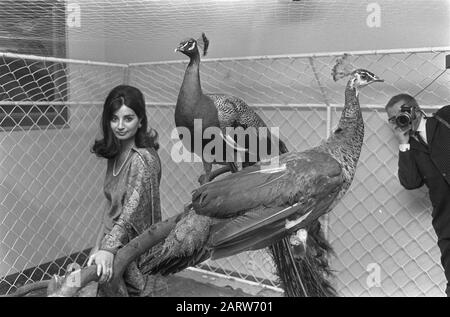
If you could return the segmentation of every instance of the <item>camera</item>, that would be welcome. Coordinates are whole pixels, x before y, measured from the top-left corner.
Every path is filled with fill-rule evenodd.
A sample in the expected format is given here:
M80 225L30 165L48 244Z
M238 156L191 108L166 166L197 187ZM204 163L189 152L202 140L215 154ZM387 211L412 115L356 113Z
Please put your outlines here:
M397 115L395 119L396 125L399 127L403 128L409 126L414 118L414 114L412 111L412 107L411 107L407 105L402 105L401 107L400 114Z

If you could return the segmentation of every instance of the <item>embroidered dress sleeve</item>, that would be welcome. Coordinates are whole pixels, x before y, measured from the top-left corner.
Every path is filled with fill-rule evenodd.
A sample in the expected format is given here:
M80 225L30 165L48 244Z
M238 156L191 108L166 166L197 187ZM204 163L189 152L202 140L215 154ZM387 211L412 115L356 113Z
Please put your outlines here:
M114 224L110 232L106 234L101 243L100 250L105 250L114 254L131 240L144 231L147 227L151 225L152 213L153 213L152 206L152 187L159 184L154 182L154 178L158 176L144 159L136 152L132 158L129 173L126 173L124 177L128 177L128 181L125 182L126 190L123 201L122 210L117 220L114 220Z

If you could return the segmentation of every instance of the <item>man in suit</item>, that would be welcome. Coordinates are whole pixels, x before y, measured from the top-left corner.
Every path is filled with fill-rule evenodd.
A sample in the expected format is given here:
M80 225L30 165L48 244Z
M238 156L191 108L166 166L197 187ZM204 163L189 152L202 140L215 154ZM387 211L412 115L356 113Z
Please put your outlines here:
M450 297L450 165L450 105L440 108L433 116L427 117L413 97L407 94L400 94L391 98L385 107L389 120L399 144L398 178L402 186L409 190L419 188L425 183L429 190L429 194L433 209L432 214L432 224L436 233L441 254L441 261L447 281L446 294Z

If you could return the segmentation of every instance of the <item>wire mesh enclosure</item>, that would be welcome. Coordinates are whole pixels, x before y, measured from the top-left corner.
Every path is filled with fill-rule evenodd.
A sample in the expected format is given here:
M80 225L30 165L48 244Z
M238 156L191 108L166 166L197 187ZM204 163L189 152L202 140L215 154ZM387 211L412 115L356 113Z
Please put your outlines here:
M162 210L165 218L180 212L195 187L202 168L201 163L182 162L176 164L171 157L171 149L176 139L172 138L174 126L174 107L187 63L183 61L131 64L125 65L25 56L0 52L0 289L3 294L10 293L25 282L49 278L51 273L63 274L71 262L84 263L88 249L92 246L101 217L104 200L102 186L106 163L89 152L94 140L99 136L101 111L104 98L115 85L126 83L137 87L145 93L149 124L159 131L163 174L161 185ZM405 92L415 95L439 75L438 79L416 98L428 113L449 102L450 75L442 74L449 48L404 51L353 52L348 55L353 67L368 69L384 79L386 83L366 87L359 95L366 127L364 145L353 184L342 202L323 220L327 236L337 255L331 259L336 275L335 284L341 296L439 296L443 294L445 279L439 261L439 252L431 225L431 210L426 189L404 191L397 180L397 147L384 113L384 104L395 94ZM333 82L330 73L338 53L263 57L256 57L202 60L201 77L203 90L208 93L221 92L241 97L256 109L269 126L280 127L280 134L290 150L300 151L317 144L331 133L339 118L344 101L345 81ZM271 286L278 287L271 258L264 249L201 264L202 269ZM371 279L374 272L379 272L379 279Z

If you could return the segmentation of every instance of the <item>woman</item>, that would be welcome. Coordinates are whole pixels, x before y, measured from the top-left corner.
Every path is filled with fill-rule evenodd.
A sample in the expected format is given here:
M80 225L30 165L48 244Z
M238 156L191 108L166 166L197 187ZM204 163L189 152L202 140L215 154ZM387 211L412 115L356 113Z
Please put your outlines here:
M150 284L155 284L155 278L144 276L139 269L139 263L150 251L143 255L128 266L124 274L125 286L116 294L109 294L106 281L110 281L113 274L113 265L114 257L118 250L153 224L161 220L159 188L161 173L160 159L157 153L159 146L157 142L157 132L152 129L147 130L147 120L144 97L140 90L134 87L121 85L114 88L108 95L104 104L101 125L103 133L103 139L95 141L92 150L97 156L108 159L106 175L104 183L104 191L107 201L101 228L94 248L88 261L87 265L96 264L100 285L100 295L142 296L145 289L148 294Z

